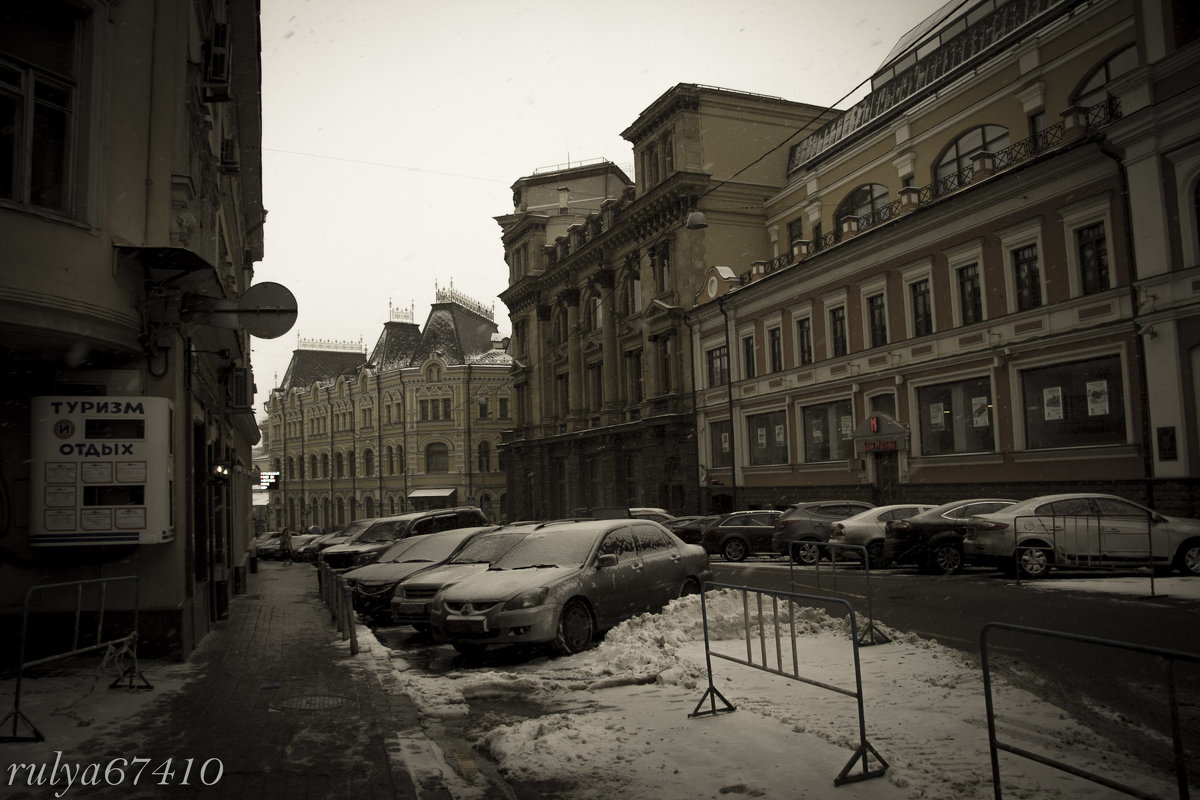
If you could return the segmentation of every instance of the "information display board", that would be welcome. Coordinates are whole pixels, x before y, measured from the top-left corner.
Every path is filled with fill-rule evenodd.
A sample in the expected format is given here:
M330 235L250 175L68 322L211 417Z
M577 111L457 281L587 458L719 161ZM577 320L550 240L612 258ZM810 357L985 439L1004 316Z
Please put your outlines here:
M175 535L173 499L173 405L167 398L138 396L130 397L53 396L32 398L31 421L32 443L30 543L39 546L126 544L154 544L172 541Z

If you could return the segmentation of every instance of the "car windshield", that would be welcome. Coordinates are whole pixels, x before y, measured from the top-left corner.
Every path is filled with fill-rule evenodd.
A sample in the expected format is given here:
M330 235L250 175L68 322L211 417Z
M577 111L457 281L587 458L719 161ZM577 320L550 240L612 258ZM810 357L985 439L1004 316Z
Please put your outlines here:
M581 530L569 530L565 529L538 531L531 533L493 564L493 569L516 569L545 566L579 566L585 563L597 539L598 531L591 527Z
M452 554L465 537L451 534L430 534L410 538L415 544L394 561L405 562L439 562L444 560Z
M394 521L390 521L378 522L373 525L360 536L356 541L360 543L372 543L385 542L396 538L399 525Z
M372 521L368 520L362 520L350 523L347 527L332 535L335 537L345 537L347 542L356 541L369 527Z
M471 542L448 563L463 564L493 563L529 534L525 531L514 531L490 534L476 538Z
M419 537L412 537L400 540L381 554L376 563L386 563L400 560L405 553L426 537L421 536Z

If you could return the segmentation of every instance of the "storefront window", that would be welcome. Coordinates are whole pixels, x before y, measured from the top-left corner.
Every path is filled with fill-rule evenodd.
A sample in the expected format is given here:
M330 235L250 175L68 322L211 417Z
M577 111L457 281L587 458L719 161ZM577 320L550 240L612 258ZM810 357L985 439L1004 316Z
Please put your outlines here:
M995 447L991 388L989 378L975 379L924 387L918 390L919 423L922 454L927 455L993 451Z
M750 465L787 464L788 459L786 414L783 410L747 416L747 442L748 460Z
M1097 359L1022 371L1022 385L1027 447L1031 449L1123 443L1127 441L1121 361L1118 355Z
M845 460L851 457L853 446L853 419L850 401L846 400L803 408L803 418L805 453L805 463Z
M729 468L733 465L732 444L732 426L728 419L710 424L711 455L710 464L712 468Z

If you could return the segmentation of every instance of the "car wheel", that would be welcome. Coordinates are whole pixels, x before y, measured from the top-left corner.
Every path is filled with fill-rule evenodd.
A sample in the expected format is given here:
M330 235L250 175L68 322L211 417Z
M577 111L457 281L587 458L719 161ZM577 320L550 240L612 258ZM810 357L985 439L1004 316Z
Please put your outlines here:
M963 564L963 556L961 547L954 543L943 543L934 546L927 558L926 569L930 572L950 575L961 571Z
M721 547L721 551L723 558L727 561L737 562L744 561L749 553L749 548L747 543L743 540L739 538L730 538L723 543Z
M679 593L679 597L685 597L691 595L695 595L701 593L701 587L696 579L690 577L684 580Z
M1200 575L1200 540L1193 539L1186 542L1180 549L1176 557L1176 566L1183 575L1195 576Z
M568 601L561 613L556 637L552 645L553 651L559 655L573 655L587 649L592 643L595 632L595 624L591 611L584 602L577 600Z
M1034 541L1025 543L1019 548L1017 562L1020 575L1030 579L1044 578L1049 572L1054 559L1049 546L1041 542Z
M815 540L802 540L795 543L792 547L792 558L794 563L806 566L811 566L816 565L820 557L820 548Z

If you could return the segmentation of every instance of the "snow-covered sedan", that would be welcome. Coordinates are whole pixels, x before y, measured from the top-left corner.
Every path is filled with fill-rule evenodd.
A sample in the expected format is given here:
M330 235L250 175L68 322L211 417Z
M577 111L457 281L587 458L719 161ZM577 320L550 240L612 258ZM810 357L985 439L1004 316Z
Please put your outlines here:
M658 611L675 598L697 592L711 576L706 550L683 542L658 523L633 518L552 522L538 526L486 571L445 588L433 599L430 621L438 637L465 653L477 653L490 645L547 643L557 655L577 653L591 646L596 634L638 614Z
M885 528L889 521L905 519L935 508L935 506L910 503L880 506L861 512L831 525L832 534L829 540L830 545L834 545L829 557L838 558L859 559L861 551L840 548L835 545L851 545L865 547L871 567L883 567L887 565L884 558Z

